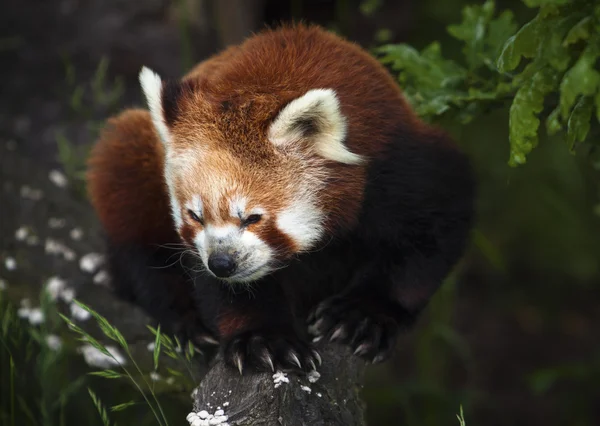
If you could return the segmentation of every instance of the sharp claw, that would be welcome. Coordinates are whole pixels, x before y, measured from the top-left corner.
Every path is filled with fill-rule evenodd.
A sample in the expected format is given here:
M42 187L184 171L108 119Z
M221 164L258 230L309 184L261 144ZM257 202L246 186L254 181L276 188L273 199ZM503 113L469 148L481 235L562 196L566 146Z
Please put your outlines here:
M322 338L322 336L317 336L313 338L312 341L314 343L315 343L319 342Z
M218 345L219 343L216 339L209 335L202 335L201 337L200 335L200 340L206 343L214 345Z
M268 364L273 372L275 371L273 362L270 355L267 353L265 353L264 357L263 355L263 360Z
M312 368L312 371L316 371L317 369L316 365L315 364L311 358L309 361L309 362Z
M368 349L369 345L366 343L362 343L362 344L358 346L354 352L354 355L361 355L365 353Z
M234 357L234 361L241 375L243 374L243 369L241 356L237 355L235 356Z
M376 364L383 361L385 358L386 357L382 354L377 354L379 355L375 356L372 362L374 364Z
M342 325L336 328L336 329L330 338L330 342L332 342L343 335L344 333L344 326Z
M295 364L300 368L302 368L300 361L296 355L293 352L289 354L291 361Z
M316 350L312 350L313 355L314 357L317 361L320 367L321 364L322 366L322 360L320 355Z

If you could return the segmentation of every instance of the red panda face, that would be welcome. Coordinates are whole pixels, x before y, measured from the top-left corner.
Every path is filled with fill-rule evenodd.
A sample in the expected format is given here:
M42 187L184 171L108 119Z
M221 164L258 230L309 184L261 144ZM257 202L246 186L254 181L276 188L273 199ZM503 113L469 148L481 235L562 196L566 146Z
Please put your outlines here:
M270 169L265 165L246 165L226 150L207 151L202 154L173 150L168 161L174 189L172 203L180 235L187 244L194 247L208 272L228 282L247 282L255 280L285 265L285 261L296 253L310 249L318 242L324 231L324 212L319 206L318 192L322 184L300 168L294 168L291 163L281 158L277 167Z
M215 102L209 94L178 87L166 87L157 75L144 68L139 77L148 101L154 124L165 147L165 176L175 225L182 239L196 250L207 271L228 282L248 282L256 280L283 266L295 254L313 249L323 238L331 211L330 203L343 209L343 191L335 191L336 202L327 190L328 181L337 179L330 164L357 165L363 162L362 157L349 151L343 143L346 135L346 122L341 113L335 92L329 89L312 89L286 102L273 95L261 95L224 102Z

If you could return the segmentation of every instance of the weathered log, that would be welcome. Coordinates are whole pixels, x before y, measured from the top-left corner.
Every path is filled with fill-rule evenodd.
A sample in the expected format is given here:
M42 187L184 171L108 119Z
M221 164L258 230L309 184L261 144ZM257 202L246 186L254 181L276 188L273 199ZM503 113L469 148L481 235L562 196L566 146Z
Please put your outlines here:
M365 367L365 363L353 355L348 348L335 344L329 344L318 348L323 361L318 370L318 374L300 375L292 373L247 373L240 375L238 371L225 365L218 357L215 364L206 375L195 393L194 412L198 413L205 411L210 416L219 417L220 409L227 418L226 422L230 425L256 426L273 425L298 426L302 425L319 426L355 426L364 425L364 407L359 396Z

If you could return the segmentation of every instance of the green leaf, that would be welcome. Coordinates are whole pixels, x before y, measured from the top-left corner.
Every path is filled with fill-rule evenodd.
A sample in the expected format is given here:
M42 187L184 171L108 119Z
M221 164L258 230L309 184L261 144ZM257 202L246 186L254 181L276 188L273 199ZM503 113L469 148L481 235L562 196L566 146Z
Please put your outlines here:
M88 373L90 375L101 377L108 379L118 379L126 376L113 370L108 369L106 370L100 371L96 371Z
M565 47L575 43L581 40L587 40L590 36L590 32L592 25L592 19L590 16L586 16L571 28L564 40L563 44Z
M497 67L500 72L508 72L516 69L520 62L522 57L529 58L534 57L539 45L539 40L545 38L550 29L546 21L540 13L536 17L527 23L513 36L508 39L504 45L503 49L497 61Z
M526 163L526 156L538 144L538 130L540 122L538 115L542 110L545 96L555 88L557 81L557 77L554 71L549 68L545 68L537 73L518 90L510 108L509 119L509 131L511 151L510 154L509 165L514 166Z
M483 52L487 25L493 16L495 5L493 0L488 0L482 5L465 6L462 11L463 21L457 25L452 25L448 27L448 33L457 39L466 42L463 50L468 66L472 70L483 64Z
M160 352L161 344L160 336L161 337L160 329L160 325L159 324L158 329L156 334L154 350L153 352L154 368L155 372L158 368L158 364Z
M504 44L517 30L517 25L512 11L506 10L499 15L496 19L490 21L486 39L486 43L488 54L486 61L491 61L488 65L490 69L497 70L496 65L496 61L502 51Z
M123 411L129 407L130 407L136 404L134 401L130 401L125 403L124 403L113 406L109 409L113 412L116 412Z
M562 128L562 124L560 121L560 108L558 105L548 116L546 120L546 130L549 135L554 135L559 132Z
M586 48L577 61L565 74L560 85L560 106L563 119L567 119L570 114L570 110L579 95L590 96L595 94L600 84L600 73L595 68L595 62L597 61L600 51L592 49L591 45Z
M124 349L128 351L128 345L125 339L118 329L117 329L110 324L106 318L99 314L95 311L86 305L75 299L74 302L78 305L83 309L90 313L96 320L99 326L105 335L109 338L119 343L122 347Z
M568 121L567 138L567 142L570 150L573 150L576 142L584 142L590 130L590 125L593 108L593 101L591 97L587 96L582 96L573 109Z
M600 123L600 90L599 90L596 95L595 99L596 111L596 117L598 122Z
M558 6L563 5L569 3L570 0L523 0L525 4L529 7L534 8L532 7L554 6Z

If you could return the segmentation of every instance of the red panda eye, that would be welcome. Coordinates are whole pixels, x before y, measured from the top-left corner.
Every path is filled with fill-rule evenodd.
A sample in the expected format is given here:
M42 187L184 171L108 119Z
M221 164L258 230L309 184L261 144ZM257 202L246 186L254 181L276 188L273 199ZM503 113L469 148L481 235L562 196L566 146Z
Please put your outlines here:
M194 212L192 210L188 210L188 213L192 219L193 220L201 224L203 224L203 220Z
M262 217L262 215L258 214L253 214L242 220L242 226L248 226L248 225L256 223L260 221Z

